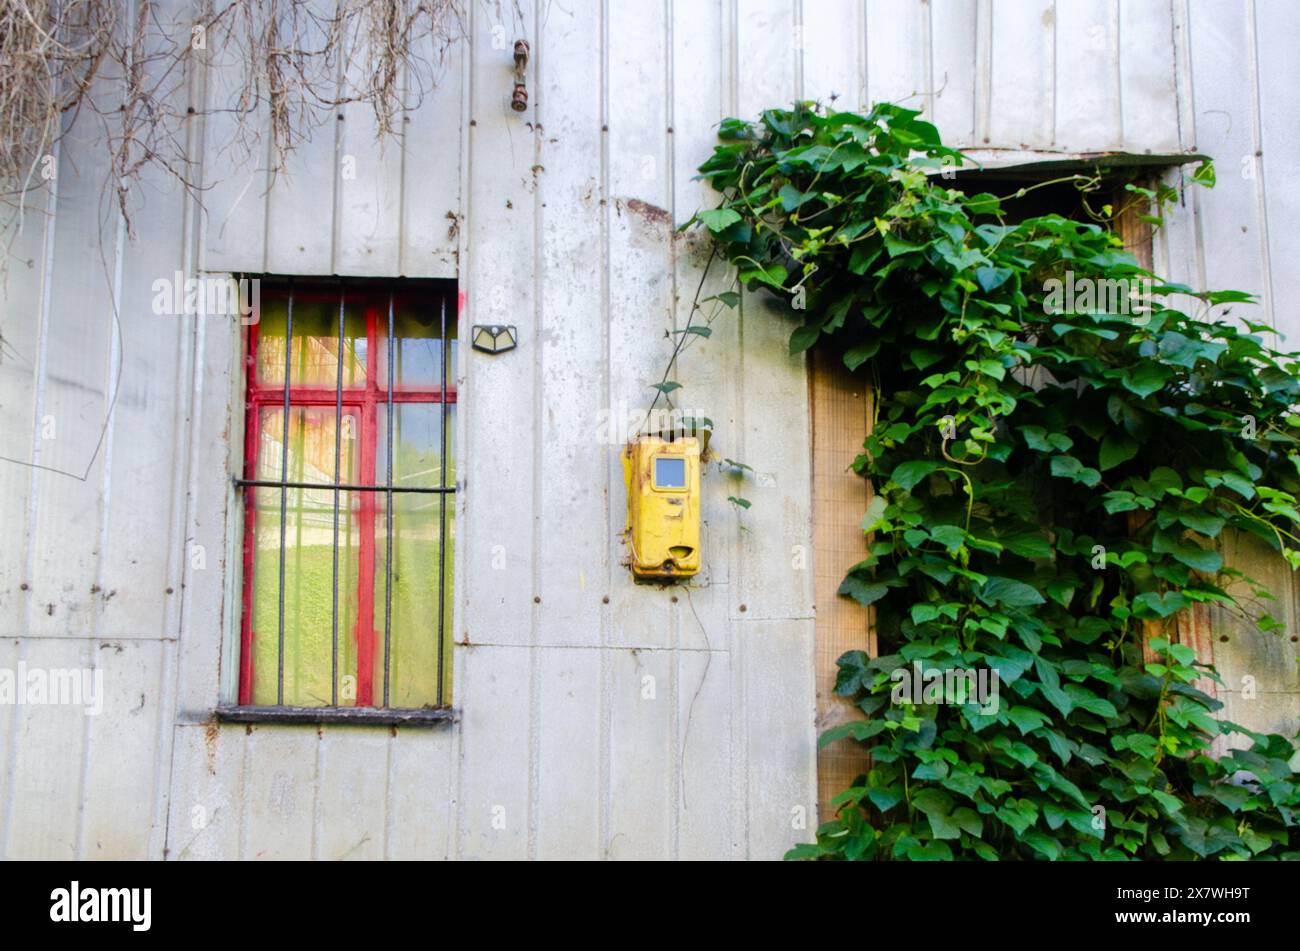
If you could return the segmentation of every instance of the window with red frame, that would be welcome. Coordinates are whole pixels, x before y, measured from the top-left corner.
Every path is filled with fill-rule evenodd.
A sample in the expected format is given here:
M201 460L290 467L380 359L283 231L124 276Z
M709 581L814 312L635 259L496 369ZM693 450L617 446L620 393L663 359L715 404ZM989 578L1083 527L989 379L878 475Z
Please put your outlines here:
M245 465L240 484L244 506L243 614L237 713L305 710L314 714L444 710L450 705L452 586L454 551L454 454L456 318L452 289L443 282L353 283L276 282L262 279L258 318L248 331Z

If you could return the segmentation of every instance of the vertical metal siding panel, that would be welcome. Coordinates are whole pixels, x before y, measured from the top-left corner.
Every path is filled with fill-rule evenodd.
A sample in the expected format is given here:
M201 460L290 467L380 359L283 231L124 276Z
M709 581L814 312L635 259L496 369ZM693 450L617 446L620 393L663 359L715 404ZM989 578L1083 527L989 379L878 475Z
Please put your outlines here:
M742 399L747 409L741 426L740 459L754 466L756 486L745 486L754 506L741 515L749 529L741 538L730 670L733 677L733 721L740 746L735 752L743 802L743 838L747 857L779 858L773 837L791 834L790 811L802 798L807 816L815 815L815 785L813 672L814 644L811 619L812 613L812 571L797 569L791 559L794 546L811 547L810 437L805 360L788 354L787 341L794 322L781 317L761 293L746 293L742 299L743 345ZM789 48L788 4L764 3L759 16L751 3L744 8L752 14L739 24L738 61L769 63L760 80L741 86L741 114L750 115L767 106L788 101L795 79ZM804 707L775 706L793 690L808 694ZM810 756L790 758L807 746Z
M324 860L372 860L385 858L388 822L390 736L382 730L325 725L320 731L320 770L317 779L316 829L317 851L315 857Z
M242 859L282 859L305 860L316 856L315 813L321 778L315 753L319 741L315 732L294 726L257 726L245 737L245 767L241 792L243 832Z
M750 622L744 625L745 647L742 656L742 673L756 699L746 720L749 772L748 858L774 861L800 841L809 841L815 833L817 810L816 737L816 707L813 659L815 646L814 621L808 620L779 622Z
M1254 133L1255 83L1252 62L1253 38L1240 4L1231 0L1212 0L1191 5L1190 55L1198 149L1217 159L1217 184L1211 191L1188 184L1187 193L1197 208L1204 273L1200 276L1208 288L1233 288L1260 294L1266 290L1261 251L1263 244L1257 197L1259 182L1254 157L1258 146Z
M743 855L743 842L733 835L734 817L743 814L743 803L737 803L727 778L737 757L729 730L735 711L731 690L733 654L728 649L726 628L710 628L711 649L692 648L680 651L677 658L677 727L675 775L679 776L677 850L674 857L685 860L716 860Z
M238 631L240 566L237 555L242 524L230 483L241 440L243 394L239 390L241 342L239 326L220 322L209 322L196 327L196 358L189 384L193 411L188 423L191 443L186 446L191 477L186 487L188 505L181 540L182 604L177 626L185 634L178 640L176 703L180 717L204 718L219 700L225 641Z
M1300 146L1300 122L1297 115L1297 96L1300 89L1300 58L1296 57L1295 41L1300 35L1300 7L1286 3L1256 2L1256 40L1258 149L1262 152L1256 170L1264 240L1261 250L1266 265L1265 310L1280 333L1287 337L1282 349L1293 350L1300 341L1300 315L1291 304L1300 299L1300 270L1293 264L1300 259ZM1233 168L1226 162L1218 174L1233 174Z
M164 704L164 678L169 675L164 644L160 641L102 640L89 645L91 663L103 673L103 712L86 718L90 735L86 744L85 783L82 793L79 858L141 860L158 856L150 855L157 772L168 764L158 755L162 742Z
M810 546L809 426L804 355L790 356L787 339L797 323L766 291L743 294L743 398L747 410L742 421L738 460L754 467L738 493L752 500L752 508L734 513L737 523L749 530L737 533L740 552L735 595L735 617L745 619L810 617L811 613L811 571L793 566L794 545ZM791 4L780 1L743 6L750 15L740 26L740 61L769 63L761 78L752 72L742 89L741 114L752 115L773 105L790 103L795 80L790 28Z
M7 829L12 823L12 801L11 797L13 773L13 765L10 755L20 719L18 715L21 708L12 704L2 704L0 708L0 861L11 858L7 845ZM15 670L19 657L19 640L12 636L2 636L0 640L0 668Z
M933 107L931 119L936 125L945 144L961 148L976 147L978 71L982 65L979 55L978 5L967 0L932 0L930 5L931 67L930 83L933 90Z
M501 323L518 325L519 349L501 357L468 354L466 391L458 409L476 422L465 428L463 479L466 484L463 525L457 527L462 552L478 554L472 567L464 560L465 598L462 629L475 644L528 644L532 642L534 556L530 540L535 514L532 490L536 407L532 368L542 341L535 317L533 273L534 257L533 198L536 135L509 106L514 64L509 50L492 49L493 20L477 5L473 11L467 214L469 255L463 271L461 320L465 325ZM511 40L531 23L532 4L526 4L523 23L502 24Z
M1155 230L1153 237L1153 259L1156 272L1171 280L1195 287L1204 285L1199 226L1195 196L1188 193L1196 190L1182 188L1177 202L1167 210L1164 227ZM1177 115L1180 143L1183 148L1194 149L1196 139L1193 76L1190 50L1189 19L1186 0L1169 0L1173 26L1174 81L1176 88L1176 103L1173 108ZM1182 170L1176 169L1163 173L1162 180L1178 187L1181 182ZM1184 309L1194 304L1192 299L1175 298L1174 305Z
M101 483L106 500L98 572L84 578L87 600L93 602L97 634L108 637L164 636L172 604L180 595L170 583L172 552L184 542L176 537L176 472L183 470L184 416L178 418L177 407L185 403L184 364L177 359L194 323L201 320L222 323L230 318L218 316L184 316L153 312L154 282L162 280L171 288L185 263L177 226L184 218L186 197L181 189L151 171L139 183L149 200L136 195L131 214L139 239L124 242L117 301L121 340L117 352L121 378L109 377L108 389L112 412L102 448L104 471ZM67 545L66 534L55 547Z
M173 860L228 860L240 857L240 833L243 808L245 750L250 738L242 725L219 726L215 723L191 723L174 726L174 768L171 779L168 809L166 858Z
M34 564L29 582L34 603L26 633L45 636L92 635L101 601L91 590L99 571L101 528L109 502L102 490L104 451L110 421L109 410L117 383L113 356L118 344L119 323L121 230L114 206L106 210L100 198L107 175L108 155L83 133L62 143L59 169L58 222L53 248L55 276L50 292L51 307L45 353L42 411L54 428L55 438L41 441L41 469L35 479L36 530L30 541Z
M673 234L669 74L672 65L667 3L648 4L605 3L607 30L609 241L608 259L610 404L640 417L651 403L673 346L672 250ZM666 593L633 584L629 572L617 570L612 581L610 644L618 649L607 658L608 803L605 855L670 857L675 824L674 671L671 654L656 650L639 654L635 648L676 648L679 621ZM621 465L610 465L610 516L615 562L623 562L625 548L617 533L625 521L626 497ZM693 415L701 395L687 381L672 397L684 415ZM642 699L642 674L653 676L653 699Z
M1180 148L1189 151L1195 151L1196 137L1191 70L1190 66L1189 7L1190 0L1169 0L1173 27L1172 48L1175 61L1174 68L1174 81L1176 86L1178 130Z
M931 86L928 29L928 4L922 0L866 0L866 86L868 102L890 101L931 114Z
M1054 74L1054 5L1052 0L999 0L990 4L991 51L987 143L990 148L1023 148L1046 149L1052 147L1055 87Z
M731 706L728 655L730 633L731 567L734 555L735 507L726 500L736 486L717 467L708 467L702 482L701 542L705 556L699 573L673 609L677 627L674 695L677 706L676 770L680 773L675 854L679 857L725 857L731 849L731 819L737 811L730 786L718 778L728 773L732 762L731 736L728 728ZM674 0L671 10L672 221L685 222L696 210L714 206L720 198L706 183L693 179L717 142L717 123L729 112L723 3ZM709 339L687 340L678 362L678 376L690 387L694 409L715 421L720 443L711 452L719 454L738 432L740 413L738 396L740 332L739 312L716 303L703 305L691 322L702 322L717 308ZM673 239L675 327L685 328L709 253L708 233L698 227ZM700 296L704 298L728 288L733 280L722 260L716 260ZM844 109L856 101L856 48L852 49L853 71L844 85ZM823 34L805 22L805 48L810 56ZM610 517L621 527L625 509L615 508ZM704 648L711 646L713 661L706 670Z
M6 820L7 840L0 844L0 853L11 859L76 859L84 785L85 746L90 719L79 705L63 704L19 707L14 711L15 725ZM21 648L20 660L26 662L28 670L81 669L91 664L92 643L79 638L26 639Z
M528 856L532 783L529 743L532 728L529 691L532 648L477 646L463 649L463 660L457 671L462 674L460 740L460 794L458 798L458 859L523 859Z
M1064 151L1101 151L1119 149L1123 136L1118 40L1119 28L1118 0L1055 0L1055 85L1056 89L1054 146Z
M173 688L178 721L206 718L219 698L219 683L233 681L237 644L239 589L243 525L230 479L242 468L244 393L242 389L243 322L195 322L187 342L189 367L186 448L187 473L185 499L183 560L179 563L181 599L175 630L187 632L175 647ZM202 116L192 131L193 146L204 162L198 170L205 190L223 188L231 171L216 147L228 127L220 116ZM210 235L209 220L198 200L187 207L186 260L203 264ZM224 79L218 67L199 64L194 79L194 98L211 102L210 91ZM234 699L232 689L225 699Z
M27 214L22 233L17 236L11 249L7 285L0 299L0 390L0 454L7 458L0 460L0 523L10 527L6 544L0 547L0 636L17 634L24 628L27 606L32 597L28 579L30 495L38 472L30 464L38 461L43 447L41 346L46 324L48 296L51 290L46 279L49 252L55 235L55 182L49 182L44 194L34 194L35 205Z
M182 321L172 357L176 365L176 396L171 407L172 455L168 525L169 543L164 567L166 587L173 589L165 604L162 635L179 639L186 597L185 566L190 563L191 536L188 530L194 473L192 463L198 430L193 424L197 416L194 386L198 340L204 339L205 321ZM151 858L165 858L179 672L177 640L167 639L161 645L161 672L157 710L156 748L150 752L154 767L148 854ZM178 209L179 233L177 247L183 273L197 273L201 211L197 196L182 192ZM192 105L197 114L205 98L205 72L197 57L186 65L182 105ZM165 0L170 34L184 37L191 28L193 11L190 0ZM183 130L186 153L202 160L203 125L200 116L190 113ZM202 164L191 170L196 182L202 183Z
M449 859L454 856L454 835L457 792L455 766L456 726L446 730L397 730L390 742L387 804L388 828L385 858L399 860Z
M267 105L262 100L252 105L254 115L245 119L254 134L242 136L238 132L239 121L230 104L237 102L237 90L246 66L237 44L229 46L213 42L207 51L207 109L202 166L206 188L202 196L204 214L202 268L210 271L263 272L267 264L267 198L271 183L269 173L269 120Z
M552 647L538 648L541 727L537 751L536 854L537 859L594 860L602 856L599 809L602 800L599 780L601 697L601 652L591 649ZM654 788L655 778L648 775L640 778L650 788Z
M1156 230L1153 237L1153 258L1155 271L1167 279L1194 287L1204 286L1199 224L1196 197L1188 187L1182 190L1181 198L1166 211L1164 227ZM1196 299L1183 295L1172 298L1173 305L1184 310L1200 306ZM1177 170L1164 174L1164 180L1178 186L1182 172Z
M571 9L551 8L534 49L537 67L536 122L541 132L540 164L546 169L538 178L541 227L538 272L544 333L535 343L540 352L542 397L539 473L543 556L539 561L538 645L600 644L600 621L609 557L609 537L622 526L609 524L605 482L608 457L617 452L619 427L610 425L603 402L604 338L607 323L601 309L601 273L592 236L599 233L605 198L600 184L601 114L601 21L599 0L582 0Z
M676 777L674 718L671 693L674 660L670 652L658 650L613 651L611 722L611 809L608 842L604 843L605 857L615 859L659 860L672 858L672 825L674 821ZM653 683L654 699L648 699L645 691Z
M540 416L538 483L540 537L537 630L535 730L534 855L543 858L596 858L600 856L601 654L592 650L564 650L560 645L598 646L602 639L602 603L609 566L608 496L603 489L609 458L618 448L604 408L605 320L602 311L602 276L591 236L600 232L605 200L601 183L602 62L603 20L599 2L586 0L570 10L551 9L532 48L536 63L535 119L541 136L539 164L545 168L538 181L540 235L538 279L544 333L538 341L543 412Z
M1232 307L1233 314L1274 323L1281 335L1280 349L1293 350L1300 321L1285 304L1294 299L1299 281L1293 269L1273 264L1292 261L1299 246L1293 225L1300 219L1300 201L1295 186L1300 135L1296 130L1294 101L1300 78L1293 46L1300 23L1300 12L1288 4L1255 1L1245 10L1242 58L1250 67L1250 89L1242 89L1231 122L1248 130L1253 150L1233 162L1230 153L1219 157L1217 188L1203 199L1207 206L1224 185L1229 184L1238 201L1246 205L1248 188L1257 220L1252 234L1208 230L1204 233L1206 266L1221 256L1239 254L1258 266L1259 288L1264 307ZM1300 714L1300 651L1291 636L1261 633L1255 625L1221 611L1223 634L1214 645L1214 660L1224 681L1225 718L1251 729L1294 735ZM1259 603L1254 611L1274 615L1292 635L1297 629L1297 578L1280 557L1254 539L1232 539L1239 550L1225 559L1259 581L1276 599ZM1246 738L1238 736L1232 746L1247 746ZM1202 102L1199 84L1196 90L1199 108Z
M802 0L800 30L801 94L805 99L822 101L827 107L842 111L857 109L864 93L860 59L863 24L863 5L861 0ZM687 90L678 89L675 95L679 97Z
M333 270L339 273L363 276L392 276L399 273L405 125L400 115L394 117L393 133L378 139L378 123L372 107L365 103L345 103L339 110L337 146L331 164L335 180L337 243ZM369 64L359 57L346 65L344 93L363 87L371 81ZM440 170L428 169L425 176L427 181L436 181Z
M993 25L992 0L976 0L975 42L976 46L975 73L975 142L981 147L991 142L991 116L993 73Z
M1138 153L1172 153L1181 149L1175 30L1172 6L1165 2L1136 4L1119 2L1119 27L1120 95L1122 99L1123 150Z
M345 105L332 112L323 108L305 110L307 116L320 123L300 138L277 171L267 132L269 174L266 201L266 270L272 273L295 275L324 275L347 271L341 265L341 185L352 184L354 192L383 188L379 182L390 172L367 160L368 156L356 155L357 181L343 184L339 179L341 126L351 121L366 123L363 117L354 118L356 106ZM324 45L324 19L333 15L335 4L327 0L316 0L303 28L308 45ZM366 233L354 230L348 236L354 245L373 236L374 224L369 222ZM233 266L210 261L209 268L234 270ZM355 219L350 223L353 229L361 229L364 222ZM346 123L337 116L347 114Z
M700 284L712 247L707 231L698 225L672 238L674 329L701 324L713 317L709 339L686 339L674 374L683 384L692 413L714 420L716 439L711 441L710 455L716 459L740 454L734 449L739 433L740 324L738 311L716 302L705 303L691 316L697 288L701 301L734 286L734 274L723 258L714 259L704 286ZM717 143L718 122L730 111L727 100L728 79L722 49L728 37L723 28L722 3L699 3L674 0L672 11L672 54L671 219L683 223L699 210L716 206L720 197L704 182L694 179ZM730 583L735 552L736 509L726 498L737 491L736 483L718 467L706 467L702 480L701 545L705 554L699 574L693 579L689 606L683 596L674 609L678 631L678 647L703 647L707 637L717 647L725 646L730 610ZM611 519L621 529L627 517L621 470L617 474L619 491L612 501Z
M417 104L413 77L408 76L407 101L410 111L404 127L401 195L400 274L410 277L457 277L461 155L464 133L462 119L464 69L468 42L468 18L462 2L451 8L451 45L444 47L433 36L422 41L421 64L433 86Z
M621 414L633 413L638 428L655 395L652 385L659 383L675 342L667 334L672 329L671 244L674 226L669 209L671 204L665 83L667 58L664 3L646 4L607 3L609 134L608 186L609 190L608 316L610 404ZM611 645L667 647L675 636L666 598L646 599L648 588L634 585L628 572L617 571L610 594L612 619ZM621 465L609 465L612 535L619 533L626 521L626 493ZM687 382L671 396L674 404L689 415L700 397ZM622 537L612 537L610 558L616 563L624 562L627 552ZM659 399L658 410L667 410L666 399Z

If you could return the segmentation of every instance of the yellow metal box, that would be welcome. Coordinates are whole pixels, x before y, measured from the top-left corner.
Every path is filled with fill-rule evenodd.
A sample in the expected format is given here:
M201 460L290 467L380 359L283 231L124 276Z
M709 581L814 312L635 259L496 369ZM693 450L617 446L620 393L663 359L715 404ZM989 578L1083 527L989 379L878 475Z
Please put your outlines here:
M622 456L628 492L628 530L633 574L640 579L669 580L692 577L700 566L700 503L701 443L697 437L685 437L669 441L657 436L642 436L625 447Z

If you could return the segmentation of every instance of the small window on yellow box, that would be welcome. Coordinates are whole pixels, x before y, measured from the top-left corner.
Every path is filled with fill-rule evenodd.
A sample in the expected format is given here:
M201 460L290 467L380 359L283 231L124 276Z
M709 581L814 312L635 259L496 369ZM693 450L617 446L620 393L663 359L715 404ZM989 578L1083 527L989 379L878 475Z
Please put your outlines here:
M686 463L684 458L677 456L657 456L654 461L654 481L656 489L686 489Z

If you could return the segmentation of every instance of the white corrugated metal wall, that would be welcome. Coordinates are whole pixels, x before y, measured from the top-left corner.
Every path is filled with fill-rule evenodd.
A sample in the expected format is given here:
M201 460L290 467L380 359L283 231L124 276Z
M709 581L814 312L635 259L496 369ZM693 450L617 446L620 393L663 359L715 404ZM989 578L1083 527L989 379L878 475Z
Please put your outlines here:
M803 362L786 357L786 328L754 297L681 361L682 404L716 420L718 448L757 470L741 490L755 505L739 517L725 499L738 488L716 471L706 477L705 571L692 595L633 586L620 564L625 498L614 446L600 440L602 422L642 407L670 347L663 334L684 322L705 255L697 239L673 238L673 227L710 199L693 177L723 116L837 92L840 106L904 97L925 106L949 141L993 155L1120 150L1160 154L1198 149L1220 157L1220 188L1191 196L1157 247L1157 264L1197 282L1262 290L1283 329L1300 323L1280 306L1298 277L1285 267L1300 211L1294 178L1297 72L1286 45L1300 33L1300 10L1281 0L1189 4L1183 0L758 0L465 3L467 42L452 49L437 89L403 125L403 144L375 145L368 113L351 107L296 154L287 173L271 180L261 163L232 168L229 125L219 116L193 120L188 144L203 160L201 205L155 175L137 191L133 240L100 194L103 168L89 124L62 145L44 213L29 215L4 292L0 389L5 462L0 462L0 666L102 667L109 700L98 718L74 708L0 707L0 854L10 857L776 857L815 824L812 582L795 553L810 537L807 391ZM463 322L515 322L522 346L500 358L462 352L455 694L462 721L437 730L218 726L210 722L236 624L237 530L229 478L237 469L241 397L238 329L220 321L161 318L150 313L151 282L179 270L460 277ZM529 112L510 112L511 43L532 42ZM1292 678L1269 686L1293 710L1295 646L1276 638L1267 647ZM194 101L219 102L229 74L217 67L190 77ZM168 0L163 11L186 33L186 0ZM1224 656L1258 657L1243 631Z

